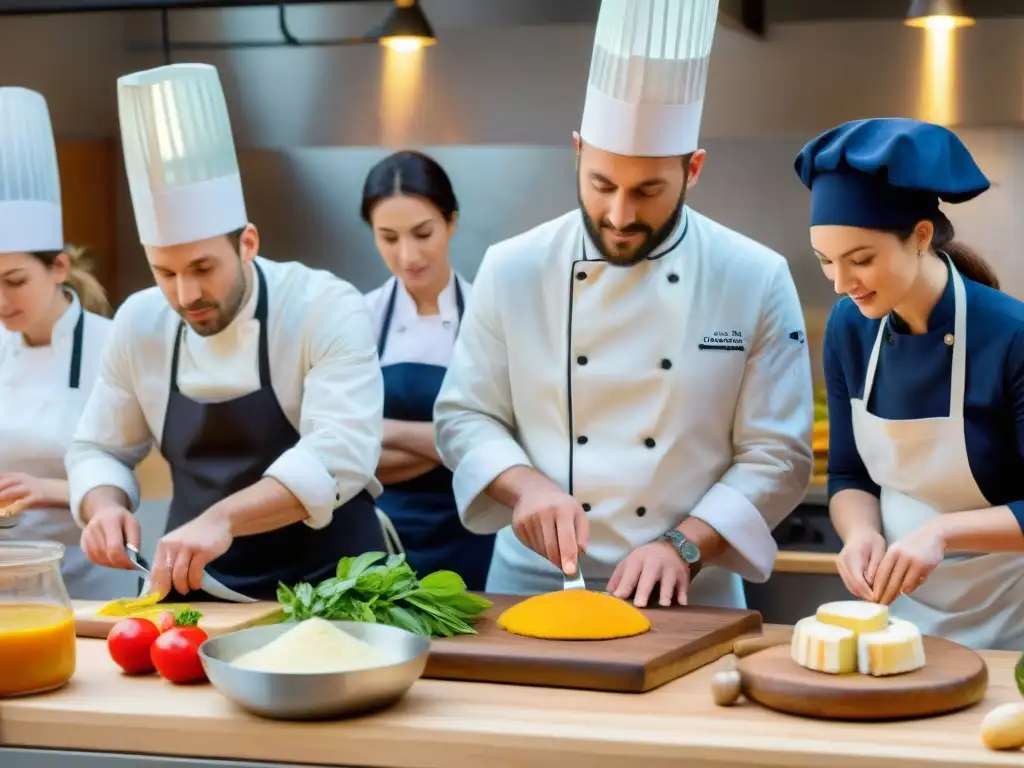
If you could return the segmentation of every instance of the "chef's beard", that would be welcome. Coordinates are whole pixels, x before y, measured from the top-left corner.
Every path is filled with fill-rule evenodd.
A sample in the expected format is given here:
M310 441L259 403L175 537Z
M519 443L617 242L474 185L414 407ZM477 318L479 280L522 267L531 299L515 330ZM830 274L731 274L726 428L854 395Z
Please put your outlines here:
M245 299L247 286L241 257L239 258L236 278L232 284L226 297L222 302L212 302L201 300L188 307L178 307L178 313L198 335L206 337L215 335L221 332L232 322L239 312ZM217 311L211 319L196 323L190 322L185 314L189 311L197 311L209 308Z
M680 219L685 201L685 185L674 211L665 223L656 230L642 222L634 222L620 231L605 219L599 227L587 212L582 200L582 196L578 185L578 200L586 231L591 241L607 262L615 266L630 267L644 261L671 236ZM633 252L624 254L619 251L607 248L601 236L601 229L626 232L639 232L644 234L644 240Z

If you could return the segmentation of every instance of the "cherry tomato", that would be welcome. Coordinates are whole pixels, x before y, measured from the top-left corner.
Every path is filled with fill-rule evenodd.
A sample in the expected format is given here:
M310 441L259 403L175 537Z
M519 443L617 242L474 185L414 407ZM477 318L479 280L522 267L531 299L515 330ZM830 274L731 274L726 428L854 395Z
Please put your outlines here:
M165 632L176 626L176 618L174 612L167 610L169 611L164 611L158 616L157 625L161 633Z
M142 674L154 671L154 665L151 658L151 647L160 635L160 631L152 621L142 618L126 618L116 623L108 635L107 640L108 652L114 662L129 674Z
M205 680L206 675L198 654L199 647L208 638L207 633L198 627L185 627L177 626L163 633L153 642L150 653L152 663L161 676L173 683L187 683Z

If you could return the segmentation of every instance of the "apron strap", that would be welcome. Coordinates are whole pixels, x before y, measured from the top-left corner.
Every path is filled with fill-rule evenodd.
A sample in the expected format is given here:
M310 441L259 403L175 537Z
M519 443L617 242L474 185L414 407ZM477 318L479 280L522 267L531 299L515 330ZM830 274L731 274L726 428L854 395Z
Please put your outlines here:
M963 416L965 392L966 362L966 330L967 318L966 295L963 280L947 254L943 254L949 264L950 272L950 278L953 282L954 300L955 311L950 390L950 416L958 418Z
M887 331L888 321L888 315L880 321L879 327L869 360L868 366L865 377L864 391L862 397L865 409L869 408L868 407L873 386L882 340Z
M377 346L379 359L383 359L383 354L385 349L394 312L398 286L398 278L394 276L390 295L386 307L381 330Z
M269 347L267 325L268 303L266 282L263 273L258 264L253 262L258 282L259 290L254 316L260 326L259 353L259 372L261 389L270 385ZM177 328L172 354L170 388L172 392L178 392L178 373L181 341L185 331L185 320L181 319Z
M258 321L260 330L259 349L259 372L261 389L271 386L271 378L269 360L268 321L268 307L269 301L266 281L263 272L254 260L253 264L256 273L259 287L259 293L254 314L254 318Z
M74 329L73 336L73 343L70 363L69 380L69 389L80 389L81 366L83 345L85 309L83 307Z
M456 331L457 336L461 328L461 322L463 318L465 307L464 298L458 275L456 274L454 279L455 283L455 289L457 312L457 316L459 321L459 325Z

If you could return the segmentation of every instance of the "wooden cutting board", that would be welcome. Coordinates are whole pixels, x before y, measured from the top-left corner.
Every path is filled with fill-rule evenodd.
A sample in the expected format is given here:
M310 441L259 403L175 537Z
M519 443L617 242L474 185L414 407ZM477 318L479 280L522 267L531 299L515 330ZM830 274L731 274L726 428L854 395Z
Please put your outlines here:
M942 638L924 637L926 666L914 672L878 678L860 674L832 675L807 669L791 661L789 645L770 648L740 659L739 666L744 696L765 706L785 713L828 719L863 721L905 719L937 715L965 708L981 701L987 689L988 675L986 664L975 651Z
M203 614L198 625L212 637L267 623L274 623L284 616L277 602L260 602L244 604L210 603L189 604ZM105 604L98 601L74 601L76 635L80 637L105 639L111 629L122 617L100 616L95 612Z
M428 678L497 683L506 683L629 693L645 692L688 673L731 652L735 640L744 634L760 632L762 624L760 613L750 610L733 610L684 606L643 610L652 624L651 630L640 636L613 640L555 641L529 638L508 633L499 627L495 620L502 611L524 598L487 594L494 604L477 622L478 634L434 640L424 674Z

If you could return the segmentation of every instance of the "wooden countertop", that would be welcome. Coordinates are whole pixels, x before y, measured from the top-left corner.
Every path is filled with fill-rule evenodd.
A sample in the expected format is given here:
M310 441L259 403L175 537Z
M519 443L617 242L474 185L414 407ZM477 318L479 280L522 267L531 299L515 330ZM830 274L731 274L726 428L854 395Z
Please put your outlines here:
M265 721L242 712L208 685L177 687L153 677L123 677L107 656L103 641L79 640L79 670L67 688L47 695L0 701L0 746L139 753L184 757L393 768L461 768L526 766L550 768L670 768L722 768L736 765L857 767L872 764L895 768L1022 765L1022 752L990 752L979 743L979 725L985 713L995 705L1021 699L1013 680L1013 666L1019 653L984 652L991 678L987 699L968 711L933 719L876 725L817 722L775 713L745 701L731 708L717 708L710 698L709 682L720 661L644 695L608 694L566 690L422 680L391 710L353 720L302 724Z
M838 575L836 563L837 555L828 553L789 551L780 550L777 554L776 562L773 568L773 573L822 574Z

